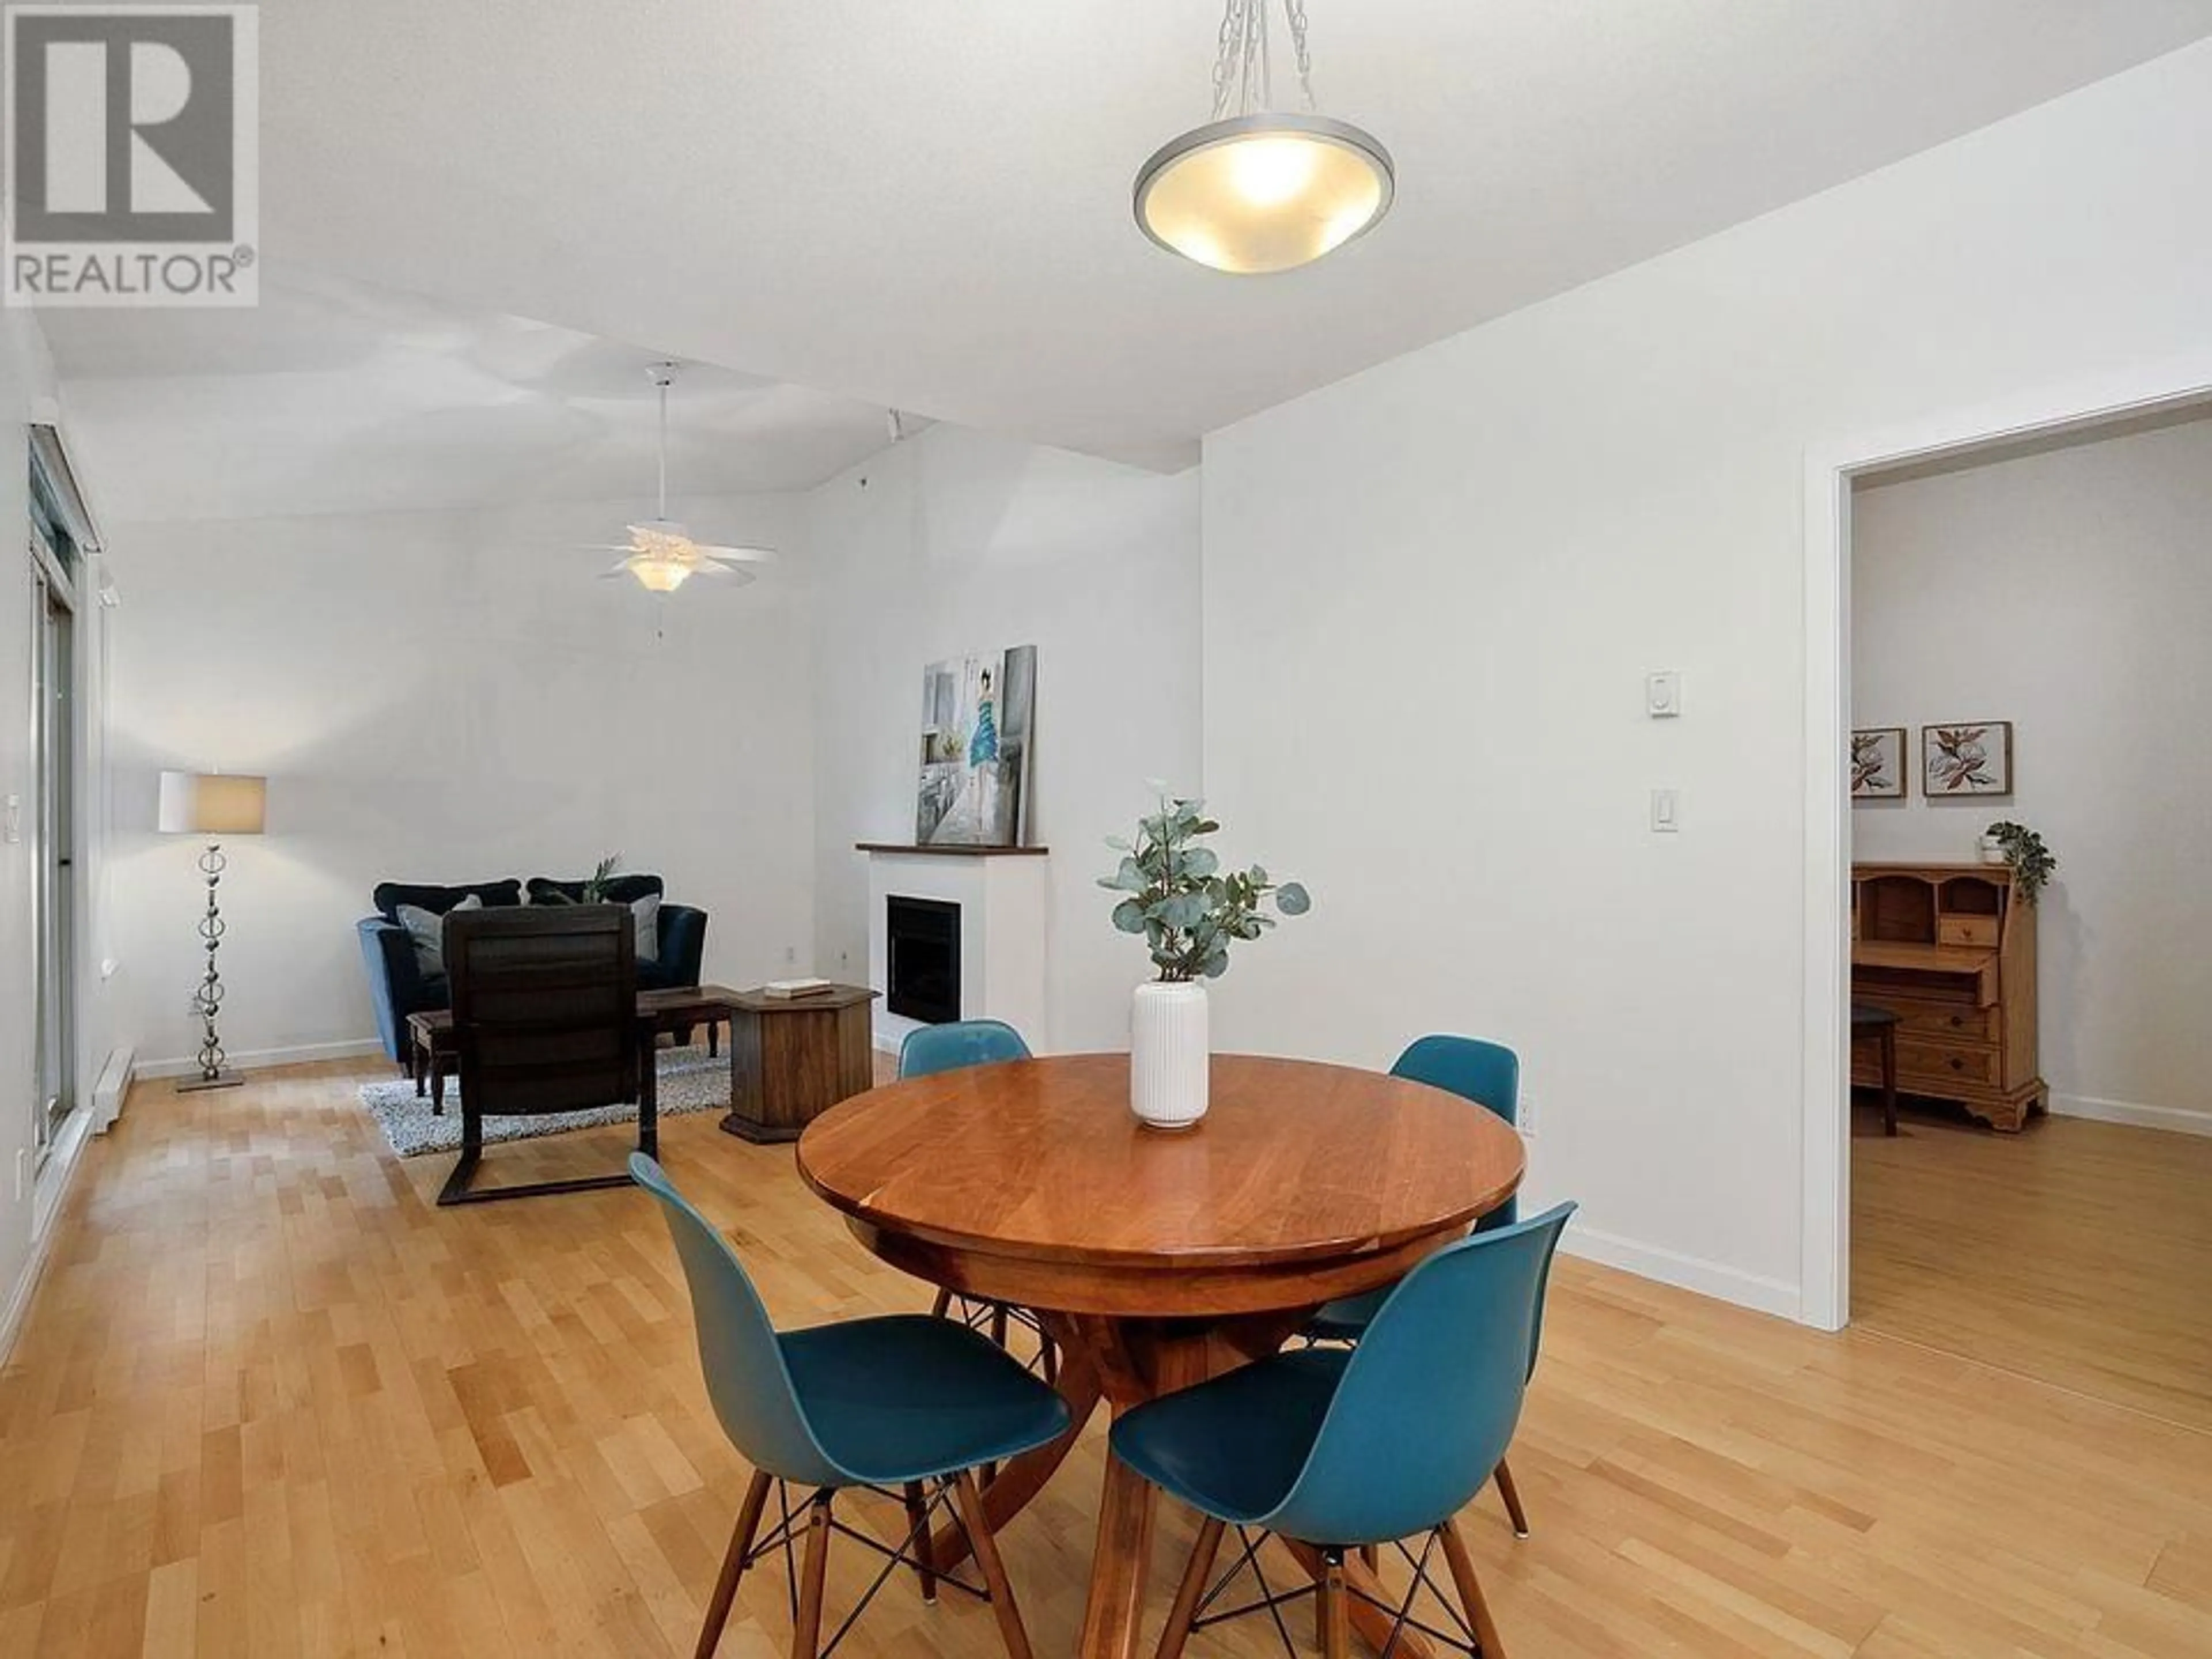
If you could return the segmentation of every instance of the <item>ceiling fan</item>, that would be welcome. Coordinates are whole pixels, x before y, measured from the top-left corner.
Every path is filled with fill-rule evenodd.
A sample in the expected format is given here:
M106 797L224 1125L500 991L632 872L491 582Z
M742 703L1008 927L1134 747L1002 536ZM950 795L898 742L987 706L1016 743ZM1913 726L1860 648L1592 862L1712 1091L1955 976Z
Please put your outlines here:
M650 365L647 374L659 397L659 471L657 516L649 521L629 525L627 543L601 545L599 550L624 555L605 575L604 580L629 575L646 589L659 593L672 592L695 574L731 577L741 583L753 580L753 573L740 567L775 558L769 550L699 544L690 536L684 526L667 517L667 409L669 391L675 380L678 364L665 362Z

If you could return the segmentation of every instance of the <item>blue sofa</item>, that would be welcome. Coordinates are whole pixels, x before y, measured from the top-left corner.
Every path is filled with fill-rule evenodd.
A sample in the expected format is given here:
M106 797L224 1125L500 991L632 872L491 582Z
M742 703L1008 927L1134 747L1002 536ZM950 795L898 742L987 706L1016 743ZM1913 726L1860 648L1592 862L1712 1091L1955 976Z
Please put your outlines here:
M357 922L357 929L380 1036L389 1058L404 1066L407 1061L407 1020L412 1013L448 1008L451 996L444 977L421 974L410 934L398 921L398 907L410 904L441 915L472 893L488 908L518 906L525 902L524 884L507 880L444 886L380 882L371 895L376 914ZM639 988L657 989L698 984L708 919L705 911L664 902L658 912L659 957L636 962ZM608 884L609 901L624 903L665 892L661 877L636 874L615 877ZM584 883L536 878L527 884L531 902L574 902L580 897Z

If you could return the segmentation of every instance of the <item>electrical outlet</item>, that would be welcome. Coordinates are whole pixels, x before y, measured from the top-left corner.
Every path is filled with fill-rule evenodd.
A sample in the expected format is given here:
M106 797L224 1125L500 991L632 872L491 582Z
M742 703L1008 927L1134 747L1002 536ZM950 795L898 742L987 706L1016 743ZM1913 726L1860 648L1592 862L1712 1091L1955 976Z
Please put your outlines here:
M32 1167L32 1148L18 1148L15 1161L14 1183L15 1202L21 1203L28 1197Z
M1516 1127L1524 1140L1533 1140L1537 1138L1538 1109L1538 1097L1524 1087L1518 1092L1516 1099Z
M787 945L784 950L783 959L786 965L794 965L797 961L796 945Z

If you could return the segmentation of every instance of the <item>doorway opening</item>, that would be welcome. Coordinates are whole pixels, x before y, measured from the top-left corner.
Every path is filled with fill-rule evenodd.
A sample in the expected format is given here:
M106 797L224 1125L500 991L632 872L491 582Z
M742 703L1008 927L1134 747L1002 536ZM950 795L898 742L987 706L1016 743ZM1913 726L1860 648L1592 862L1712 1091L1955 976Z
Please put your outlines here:
M77 585L82 568L81 550L67 529L41 470L33 464L28 547L31 568L33 753L32 798L25 820L31 854L34 1000L33 1133L34 1166L42 1172L81 1100L76 1059L77 1031L76 802L78 714L76 695Z
M1850 1115L1852 810L1849 779L1852 713L1850 550L1854 483L1861 478L1919 467L1941 469L1994 455L2002 448L2068 445L2086 432L2132 422L2154 422L2212 404L2212 351L2199 351L2160 364L2024 393L1808 447L1806 461L1804 687L1805 878L1800 1319L1817 1328L1838 1330L1850 1318L1851 1119ZM2002 720L1998 711L1960 712L1967 722Z
M1853 479L1850 516L1851 1075L1856 1095L1850 1144L1853 1319L1861 1328L2212 1430L2212 1035L2201 1013L2212 1000L2212 748L2201 740L2212 714L2212 407L2196 404L1863 473ZM1885 1069L1902 1109L1886 1113Z

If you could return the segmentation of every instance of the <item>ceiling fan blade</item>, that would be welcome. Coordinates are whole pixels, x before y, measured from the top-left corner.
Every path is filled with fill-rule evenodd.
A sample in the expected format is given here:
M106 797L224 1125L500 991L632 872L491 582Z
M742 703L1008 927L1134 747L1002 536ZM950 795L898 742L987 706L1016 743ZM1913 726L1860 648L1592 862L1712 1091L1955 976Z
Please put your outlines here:
M736 562L754 563L775 561L777 556L772 550L756 548L696 544L699 554L705 557Z

